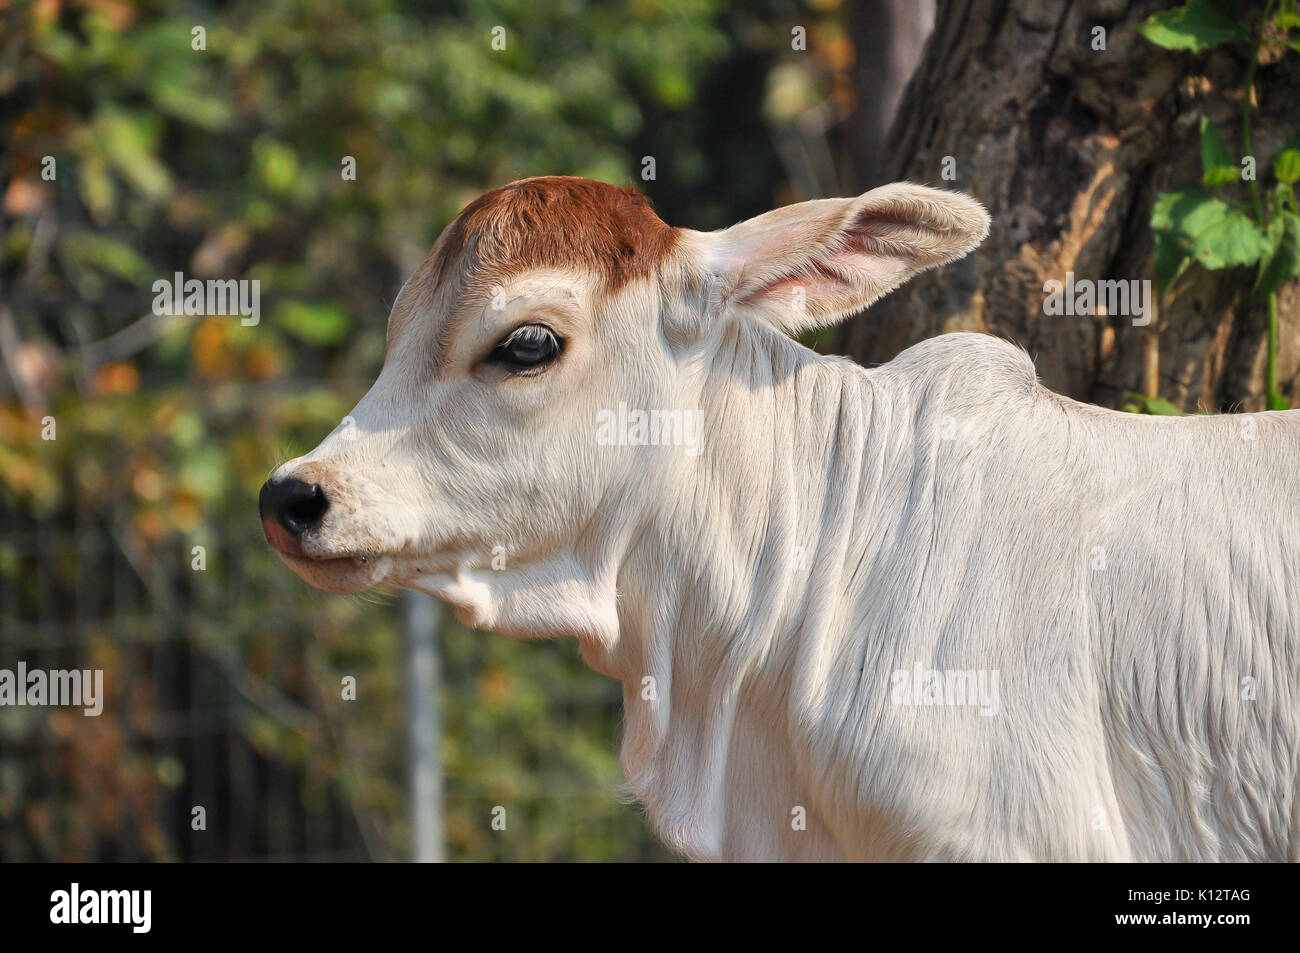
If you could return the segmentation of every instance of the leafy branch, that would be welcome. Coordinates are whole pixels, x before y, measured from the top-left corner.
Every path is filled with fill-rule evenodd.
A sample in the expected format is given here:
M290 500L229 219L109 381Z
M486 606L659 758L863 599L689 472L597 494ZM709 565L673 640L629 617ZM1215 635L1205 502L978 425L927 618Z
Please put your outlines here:
M1201 52L1230 42L1250 43L1251 54L1242 97L1241 136L1242 159L1236 162L1217 127L1203 115L1200 122L1201 183L1157 194L1150 223L1153 231L1156 275L1163 299L1194 261L1210 271L1254 265L1257 271L1251 300L1268 304L1268 343L1265 379L1266 409L1281 410L1290 407L1277 388L1278 288L1300 274L1300 211L1294 185L1300 178L1300 135L1288 142L1275 158L1271 169L1276 183L1271 191L1262 195L1257 180L1252 135L1256 72L1265 50L1276 47L1300 50L1300 37L1290 33L1300 27L1295 0L1269 0L1260 21L1248 30L1223 5L1207 0L1190 0L1186 4L1151 16L1138 30L1150 42L1165 49ZM1246 198L1238 198L1228 186L1246 184Z

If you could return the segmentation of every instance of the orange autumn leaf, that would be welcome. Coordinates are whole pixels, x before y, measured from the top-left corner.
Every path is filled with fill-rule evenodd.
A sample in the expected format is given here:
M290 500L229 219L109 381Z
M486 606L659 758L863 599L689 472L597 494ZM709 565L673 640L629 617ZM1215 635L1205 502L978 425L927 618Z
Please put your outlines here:
M193 364L196 374L207 379L218 379L231 376L235 368L234 358L228 346L228 335L224 318L210 317L202 322L195 331L191 343Z
M96 373L94 379L94 387L97 394L102 395L116 395L133 393L138 387L140 379L139 370L132 364L128 362L119 362L102 366Z
M249 378L255 380L265 380L277 374L280 368L280 363L277 355L271 348L257 345L249 349L245 357L246 372Z
M15 178L10 182L3 199L3 209L9 215L15 217L29 216L38 212L47 204L47 189L38 182L28 178Z

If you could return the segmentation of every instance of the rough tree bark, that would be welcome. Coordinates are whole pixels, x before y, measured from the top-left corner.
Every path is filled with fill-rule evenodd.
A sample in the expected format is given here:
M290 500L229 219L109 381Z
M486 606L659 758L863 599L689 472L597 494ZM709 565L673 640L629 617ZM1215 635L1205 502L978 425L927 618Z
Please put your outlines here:
M1150 217L1155 193L1200 181L1199 118L1202 112L1217 124L1235 155L1240 153L1240 108L1250 50L1238 43L1197 55L1156 49L1136 32L1137 25L1169 2L1106 0L953 0L940 4L933 32L892 127L882 170L886 179L905 179L969 191L989 207L994 228L979 252L959 263L919 277L843 327L839 349L865 363L887 361L909 345L944 331L977 329L1017 341L1033 355L1045 384L1080 399L1118 407L1127 391L1143 391L1143 330L1122 317L1048 317L1044 312L1043 282L1067 276L1094 279L1154 279ZM1249 303L1254 268L1210 272L1194 264L1176 285L1160 316L1159 395L1188 410L1262 409L1267 326L1266 308ZM1262 186L1271 182L1271 159L1300 129L1300 54L1293 52L1258 69L1253 143ZM1300 362L1300 283L1293 281L1279 291L1279 388L1295 406ZM1106 28L1106 51L1092 49L1093 27ZM942 178L944 156L955 159L956 181ZM1243 1L1242 8L1257 22L1262 4Z

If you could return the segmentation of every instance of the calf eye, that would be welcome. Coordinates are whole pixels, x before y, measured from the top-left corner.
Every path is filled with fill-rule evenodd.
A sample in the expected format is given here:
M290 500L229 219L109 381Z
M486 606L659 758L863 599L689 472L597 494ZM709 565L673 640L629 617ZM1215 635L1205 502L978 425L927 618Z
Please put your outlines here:
M499 364L511 372L516 372L539 368L552 362L560 354L561 342L548 327L538 324L526 324L515 329L498 343L485 360L489 363Z

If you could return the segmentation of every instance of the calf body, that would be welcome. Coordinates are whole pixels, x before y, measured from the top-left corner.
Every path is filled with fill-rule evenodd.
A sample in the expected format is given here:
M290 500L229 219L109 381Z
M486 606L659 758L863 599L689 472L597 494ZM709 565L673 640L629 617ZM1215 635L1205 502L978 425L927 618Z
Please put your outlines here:
M694 857L944 860L1284 860L1297 847L1298 685L1300 520L1283 502L1300 461L1300 413L1169 419L1121 414L1081 405L1042 389L1024 352L989 337L955 333L920 344L873 372L766 341L777 361L748 367L737 384L733 359L706 387L706 433L725 433L745 450L743 478L728 465L726 445L701 467L703 484L648 537L675 545L634 558L620 587L620 638L613 652L587 658L628 685L625 767L632 785L668 838ZM899 702L894 676L922 670L996 673L998 707ZM640 697L643 671L685 704L658 710ZM684 568L665 585L656 566Z
M1041 388L1025 353L986 335L946 334L872 370L805 350L789 336L858 311L918 270L960 257L978 244L989 223L967 197L906 185L781 209L715 234L666 228L632 194L580 180L541 178L488 193L450 227L394 306L384 371L343 428L272 476L261 500L269 540L304 579L335 592L407 584L449 601L468 625L519 637L577 636L587 663L624 684L626 782L666 841L694 860L1281 860L1300 853L1300 551L1300 517L1287 502L1300 462L1300 412L1172 419L1121 414L1077 403ZM597 437L627 407L699 421L697 442Z

